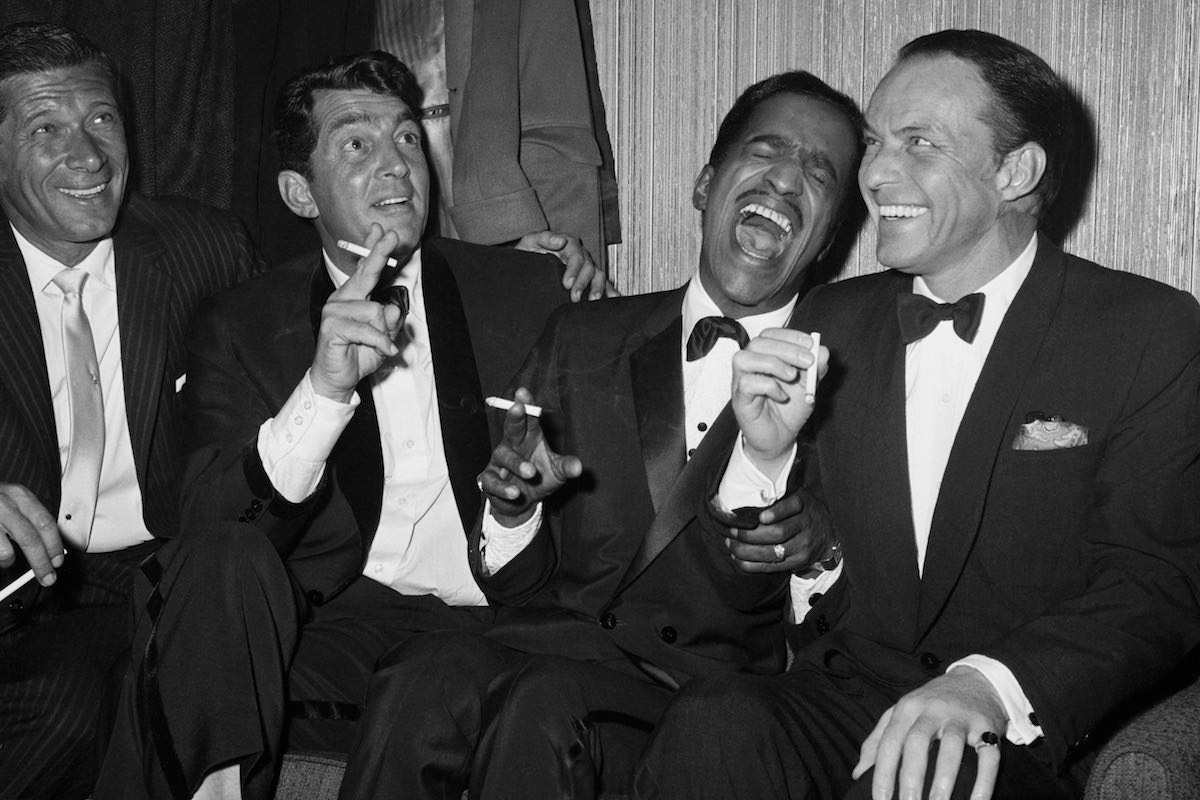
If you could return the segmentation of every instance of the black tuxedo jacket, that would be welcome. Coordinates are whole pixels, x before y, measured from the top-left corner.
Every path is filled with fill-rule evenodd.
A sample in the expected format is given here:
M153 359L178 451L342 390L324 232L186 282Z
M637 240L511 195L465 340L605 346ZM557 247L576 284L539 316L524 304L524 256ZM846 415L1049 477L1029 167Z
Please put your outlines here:
M630 659L657 680L673 688L695 676L733 670L777 672L785 663L782 619L787 576L747 575L735 570L716 524L703 510L738 428L728 405L690 461L686 461L681 353L681 308L685 289L564 308L556 313L513 384L530 388L536 401L552 410L541 419L555 450L580 456L585 474L548 500L544 525L527 548L493 575L484 574L480 559L478 526L472 538L472 565L482 589L500 609L496 628L489 635L521 650L561 654L589 660Z
M918 576L909 488L905 420L905 347L899 337L895 297L911 290L912 277L889 271L815 289L796 312L803 330L820 330L834 358L819 395L816 440L821 484L845 552L845 614L833 631L799 656L820 660L830 648L847 652L864 673L902 693L940 673L953 661L973 652L991 656L1009 667L1034 707L1052 758L1061 765L1110 711L1163 676L1199 640L1200 494L1200 310L1194 297L1158 283L1068 256L1042 237L1031 272L1007 312L959 427L937 500L922 577ZM1029 414L1058 415L1089 430L1086 446L1050 451L1014 450L1014 438Z
M200 300L230 286L262 269L244 229L224 212L182 200L152 201L132 194L123 208L113 235L124 390L135 466L144 504L144 522L156 537L171 537L178 530L178 460L180 456L176 383L185 373L184 331ZM28 272L7 219L0 215L0 340L4 341L0 379L0 482L23 484L55 515L61 499L61 465L43 343ZM0 571L0 582L6 583L26 568L22 561L9 571ZM0 630L15 622L10 605L0 612Z
M319 605L335 595L360 573L379 519L383 485L383 464L378 425L368 382L359 386L361 403L330 456L321 486L304 502L294 505L276 493L264 471L256 448L259 426L279 411L312 363L321 310L334 287L318 254L293 260L211 301L199 314L189 338L189 379L184 396L189 455L184 492L184 524L226 524L237 521L258 526L277 547L311 603ZM475 478L488 462L491 450L489 424L499 424L499 413L486 410L481 398L500 392L517 369L552 309L567 298L560 284L561 268L553 257L450 240L432 240L422 245L422 279L445 452L455 498L467 531L474 522L480 504Z

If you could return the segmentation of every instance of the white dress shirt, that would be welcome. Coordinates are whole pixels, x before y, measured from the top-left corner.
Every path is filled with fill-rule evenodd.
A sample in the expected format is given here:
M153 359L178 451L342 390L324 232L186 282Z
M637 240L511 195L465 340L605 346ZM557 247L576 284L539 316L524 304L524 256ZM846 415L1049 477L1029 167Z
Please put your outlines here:
M682 334L679 353L683 379L687 457L690 458L730 398L732 385L732 358L739 348L737 341L723 337L718 339L709 353L693 362L686 361L686 344L695 325L702 317L724 316L698 279L692 279L685 293L682 310ZM783 494L795 454L795 449L778 477L773 480L764 475L745 457L739 436L718 492L718 501L727 508L771 505ZM493 518L488 500L482 528L481 546L485 569L493 574L532 541L541 523L541 503L537 505L534 515L524 523L513 528L506 528ZM768 328L785 326L797 302L794 296L787 304L776 310L739 319L749 338L755 338Z
M442 437L423 293L421 254L418 249L393 282L409 289L410 307L398 343L402 352L384 362L371 378L372 396L377 413L384 468L380 521L372 540L363 574L402 593L413 595L432 594L455 606L487 605L485 598L475 582L468 564L466 537L451 486ZM308 373L278 414L261 426L257 446L266 472L276 490L293 503L305 499L320 483L327 459L359 402L357 394L346 404L315 395ZM337 288L348 279L326 255L324 263Z
M105 440L95 514L87 552L108 552L128 547L153 538L144 522L142 497L136 473L127 417L120 344L113 239L107 238L100 241L93 250L76 268L86 270L89 275L83 289L83 304L92 332L98 360L105 421ZM63 293L52 280L66 266L42 252L13 228L13 232L27 269L40 325L56 427L61 467L65 469L71 434L71 417L67 385L62 320Z
M1036 234L1014 262L977 291L986 296L979 328L972 344L961 340L947 321L939 324L928 336L907 346L905 365L906 391L906 426L912 511L919 570L922 574L933 515L948 459L969 400L1007 310L1030 271L1036 251ZM1030 722L1031 705L1010 670L998 661L981 655L971 655L950 665L947 671L968 666L977 669L994 685L1004 704L1009 718L1007 738L1015 744L1027 744L1042 736L1041 729ZM915 277L912 291L940 303L945 301L933 294L921 277Z

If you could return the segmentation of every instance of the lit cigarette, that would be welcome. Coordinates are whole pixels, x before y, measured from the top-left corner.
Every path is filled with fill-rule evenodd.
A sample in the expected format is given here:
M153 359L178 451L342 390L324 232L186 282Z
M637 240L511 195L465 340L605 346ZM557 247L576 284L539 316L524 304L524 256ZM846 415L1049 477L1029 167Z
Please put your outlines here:
M506 411L512 408L516 404L512 401L493 396L485 397L485 404L490 407ZM542 407L531 404L524 404L525 412L528 416L540 417L543 411Z
M31 568L5 587L0 592L0 603L4 600L34 579L35 573Z
M806 370L806 378L805 401L810 405L814 403L817 384L818 363L820 343L820 332L811 332L812 344L811 352L813 359L813 363L811 367Z
M360 245L344 240L337 240L337 247L360 257L366 257L370 255L370 250ZM398 267L398 261L394 258L388 257L386 263L387 267Z

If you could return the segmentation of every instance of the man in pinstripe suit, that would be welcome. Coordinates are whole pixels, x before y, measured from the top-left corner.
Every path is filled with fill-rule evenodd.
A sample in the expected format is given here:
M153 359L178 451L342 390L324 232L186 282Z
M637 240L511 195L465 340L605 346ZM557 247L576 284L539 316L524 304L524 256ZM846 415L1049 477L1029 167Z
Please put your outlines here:
M31 568L35 579L6 598L0 610L0 798L32 797L75 798L88 796L107 736L105 711L130 644L129 592L136 563L177 530L176 392L184 379L184 331L198 301L258 271L259 263L244 232L219 212L182 202L154 202L125 193L129 164L115 67L108 55L79 35L57 25L17 24L0 31L0 320L3 366L0 370L0 586L7 586ZM69 364L89 332L95 352L90 375L102 398L91 419L72 406ZM69 457L86 440L95 443L93 491L77 492L64 476ZM73 338L68 322L83 307L83 339ZM58 288L77 276L85 270L79 289Z

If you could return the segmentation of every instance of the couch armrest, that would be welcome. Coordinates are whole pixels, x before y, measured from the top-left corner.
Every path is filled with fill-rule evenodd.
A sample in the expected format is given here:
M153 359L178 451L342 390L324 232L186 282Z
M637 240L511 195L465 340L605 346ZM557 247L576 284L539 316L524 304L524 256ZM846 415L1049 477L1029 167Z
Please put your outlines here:
M1115 733L1099 754L1088 779L1085 800L1193 800L1200 797L1200 680L1196 680L1133 718Z

